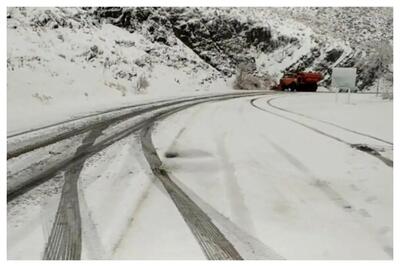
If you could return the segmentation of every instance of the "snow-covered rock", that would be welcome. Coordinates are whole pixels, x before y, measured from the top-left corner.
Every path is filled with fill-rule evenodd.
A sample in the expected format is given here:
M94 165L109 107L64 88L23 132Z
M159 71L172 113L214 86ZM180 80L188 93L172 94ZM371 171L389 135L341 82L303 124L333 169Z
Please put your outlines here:
M43 114L47 114L45 122L59 120L72 114L76 115L136 101L144 97L210 91L232 88L239 64L247 64L256 77L271 77L276 81L286 72L315 70L324 73L323 85L329 86L332 67L358 67L357 86L362 89L374 86L381 71L385 74L385 84L391 83L393 73L387 68L381 68L377 62L377 54L384 50L393 53L390 49L377 49L377 43L390 43L393 36L392 8L256 8L136 7L56 8L14 7L7 10L8 128L12 131L44 121Z

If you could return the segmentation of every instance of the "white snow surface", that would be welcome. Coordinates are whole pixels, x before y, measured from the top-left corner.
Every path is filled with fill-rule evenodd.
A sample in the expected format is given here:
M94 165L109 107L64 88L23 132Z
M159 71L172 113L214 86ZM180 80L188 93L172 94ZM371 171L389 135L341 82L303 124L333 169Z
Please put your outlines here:
M393 170L378 159L285 119L250 106L250 97L219 102L201 104L175 114L156 124L153 131L153 142L170 177L208 216L245 259L391 259L393 246L392 203ZM139 139L134 134L101 151L86 161L79 180L79 199L82 222L82 259L205 259L200 246L161 183L154 177L144 156ZM277 110L267 105L267 100L274 98L272 104L320 119L326 120L391 141L392 102L382 100L372 95L352 95L351 104L347 104L343 94L336 103L333 94L306 94L296 93L261 97L253 103L264 109L289 117L350 142L365 143L383 149L391 149L388 144L341 130L309 118ZM40 259L49 236L63 181L63 172L52 179L10 203L8 207L8 259ZM176 158L165 158L166 152L178 153ZM370 112L378 113L382 116L370 116ZM346 117L355 118L351 123Z
M52 8L37 7L21 8L9 7L7 13L7 132L11 134L103 110L169 96L186 95L198 93L232 90L233 77L224 79L219 72L206 63L178 39L171 36L173 45L169 46L152 41L138 30L133 33L105 22L100 24L85 9L68 7ZM257 68L260 73L268 72L277 82L285 69L299 61L303 57L307 57L314 48L322 51L308 70L322 62L328 51L334 48L345 51L332 65L340 64L346 57L355 53L354 44L339 34L328 34L332 29L343 30L332 18L339 16L347 22L355 17L360 27L371 26L370 32L364 32L355 42L360 43L376 38L377 33L385 30L385 38L391 39L390 25L385 25L385 14L390 15L390 9L367 9L378 22L375 26L356 17L360 10L348 11L339 8L327 9L299 8L295 9L279 8L203 8L201 12L213 14L219 13L244 21L255 21L258 25L270 26L273 36L284 36L297 38L299 42L275 49L272 53L250 52L256 61ZM140 88L139 82L141 78L148 80L148 88ZM316 16L322 15L320 24L312 16L306 17L310 13ZM354 36L358 26L351 29L348 35Z
M320 94L316 95L304 94L299 94L294 97L278 97L271 103L277 106L299 113L304 114L322 120L326 120L335 124L368 134L393 142L393 101L383 100L374 94L351 94L350 99L347 93L335 95L336 94Z
M156 125L153 135L155 146L171 177L209 217L245 259L391 259L393 255L392 209L393 170L376 158L289 121L252 107L248 98L199 105L171 116ZM170 47L151 42L138 32L132 33L109 24L98 24L85 15L85 11L79 8L30 8L29 12L23 9L10 8L7 29L7 130L10 134L113 108L160 99L211 92L231 90L229 82L217 77L216 71L205 63L191 50L178 40L176 45ZM150 171L137 137L131 136L114 144L87 160L79 181L79 196L82 217L83 259L205 259L200 247L167 193ZM334 94L291 94L261 98L253 103L259 107L316 128L348 142L367 144L388 158L393 159L393 146L322 122L328 121L346 128L393 142L393 102L383 100L372 95L352 95L348 104L346 94L340 94L336 102ZM40 259L51 228L63 180L63 172L7 206L8 259ZM257 66L278 78L282 71L319 44L311 27L298 23L282 23L281 16L269 10L255 12L260 23L268 23L274 31L299 38L301 46L291 45L278 49L269 55L255 54ZM26 162L10 162L10 170L22 168L40 156L46 159L51 156L38 149L35 154L25 155ZM352 51L346 42L332 39L328 48L339 47L345 51L338 63ZM233 8L231 14L244 20L252 14ZM289 113L269 107L267 100L277 97L270 103L303 115ZM139 76L150 82L146 89L138 89ZM54 151L70 146L68 142L54 145ZM179 153L176 158L165 158L166 151ZM53 22L43 27L38 25L49 17ZM78 144L82 135L70 140L73 146ZM58 23L68 23L69 27L52 27ZM213 83L203 82L212 76Z
M243 245L244 241L235 239L239 230L254 238L249 243L263 244L264 249L271 251L287 259L392 259L392 200L393 170L374 157L276 116L251 107L247 98L202 105L170 117L159 124L154 133L154 142L160 156L171 151L179 154L176 158L162 158L165 168L190 196L214 210L210 216L214 222L219 222L218 213L235 226L234 230L222 226L221 230L236 247L240 247L254 258L266 258L259 251L251 253L251 247ZM359 107L354 110L351 105L331 104L334 99L332 94L306 95L295 94L276 101L297 111L307 112L338 123L347 123L343 116L355 115L350 127L354 130L366 130L382 125L379 131L372 132L382 138L391 138L387 135L391 130L391 103L376 99L372 96L353 96L353 104ZM376 116L368 117L369 129L359 116L358 109L367 112L370 106L366 102L372 102L379 106L385 119ZM264 108L268 96L254 102ZM350 132L348 138L356 138ZM359 142L365 141L361 135ZM343 139L346 133L340 133ZM316 124L312 127L323 127Z
M134 103L174 96L190 95L202 92L231 90L223 79L213 79L213 83L203 81L214 76L218 73L181 42L176 39L176 45L170 47L162 44L151 42L138 32L131 33L124 29L106 23L98 24L80 8L9 8L8 13L11 17L7 21L7 130L9 134L45 125L78 116ZM148 82L148 88L138 88L139 77L145 78ZM70 24L72 26L51 28L62 23ZM41 26L48 18L51 23Z

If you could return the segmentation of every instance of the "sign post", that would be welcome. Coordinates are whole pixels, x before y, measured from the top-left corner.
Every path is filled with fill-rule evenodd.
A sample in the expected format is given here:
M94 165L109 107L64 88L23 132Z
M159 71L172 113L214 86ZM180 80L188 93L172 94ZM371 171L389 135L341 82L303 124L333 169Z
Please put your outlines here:
M348 92L348 98L347 103L350 104L350 99L351 91L349 87Z
M356 90L356 68L333 68L332 73L332 81L331 86L336 89L336 91L335 102L337 102L338 97L337 93L341 90L347 90L348 94L348 98L347 102L350 103L350 95L352 90Z

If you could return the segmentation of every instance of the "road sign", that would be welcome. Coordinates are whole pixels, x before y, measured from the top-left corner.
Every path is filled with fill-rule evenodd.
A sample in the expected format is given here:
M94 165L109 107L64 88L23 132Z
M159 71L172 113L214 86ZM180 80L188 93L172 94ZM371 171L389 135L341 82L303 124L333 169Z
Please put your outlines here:
M343 89L348 90L348 89L352 90L356 89L356 68L333 68L332 75L332 81L331 86L338 89Z
M356 68L333 68L332 75L332 79L331 86L336 89L335 100L336 103L338 100L338 94L339 90L345 90L348 92L348 96L347 101L350 105L350 94L352 90L356 91Z

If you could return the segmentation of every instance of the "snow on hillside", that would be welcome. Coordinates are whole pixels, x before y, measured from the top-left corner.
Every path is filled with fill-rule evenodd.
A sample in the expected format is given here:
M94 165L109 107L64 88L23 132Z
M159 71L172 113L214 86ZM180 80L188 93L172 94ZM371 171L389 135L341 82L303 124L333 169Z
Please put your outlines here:
M8 8L7 17L8 132L12 133L86 113L158 97L218 91L231 89L239 64L244 63L251 65L255 76L262 77L268 74L276 81L287 71L319 71L326 75L322 85L329 86L332 67L358 67L357 85L362 89L375 88L377 77L377 59L367 56L373 52L373 40L392 41L392 10L387 8L213 8L99 7L95 8ZM388 73L389 78L384 81L386 88L390 88L392 74Z
M320 42L329 44L338 42L343 44L337 46L332 50L325 50L329 52L326 58L328 62L322 62L314 61L313 65L318 69L325 68L336 55L339 57L331 67L355 67L358 69L357 86L361 89L365 89L370 90L375 87L375 83L379 74L378 68L377 55L382 53L382 50L391 50L383 52L389 57L390 62L386 62L390 69L392 62L393 46L393 8L387 7L298 7L294 8L277 8L276 13L283 17L289 17L302 24L312 29ZM388 90L392 92L393 82L393 74L392 70L384 70L384 77ZM330 77L326 77L329 85Z
M240 17L251 19L265 25L269 25L275 34L297 38L298 42L280 47L271 54L258 53L256 57L260 70L267 71L280 77L283 71L321 71L325 76L324 85L329 85L332 67L358 67L358 73L357 85L361 89L372 87L376 78L376 64L372 56L380 42L391 44L393 37L393 12L391 8L370 8L356 7L352 8L332 7L325 8L315 7L271 8L234 8L230 13Z
M203 59L226 77L230 77L236 73L238 65L242 63L251 64L255 63L256 67L251 68L257 76L263 76L267 72L277 80L285 72L307 71L313 70L322 72L325 76L324 85L329 85L331 72L333 67L358 67L357 86L361 89L367 89L372 86L378 75L376 58L372 55L379 52L377 41L385 41L390 51L393 34L392 8L314 8L306 7L302 8L242 7L238 8L232 7L211 8L207 7L195 8L115 8L102 8L95 13L101 20L112 18L110 22L120 27L133 31L139 30L152 37L155 42L170 43L167 36L174 35Z
M255 47L250 48L249 52L252 57L254 57L258 72L262 73L266 72L268 73L277 80L281 77L282 71L288 68L303 56L309 54L312 47L318 45L312 38L314 33L310 28L291 19L283 16L279 16L274 8L219 8L217 11L229 17L233 17L243 22L252 22L256 25L270 29L272 37L278 40L290 39L290 41L286 43L284 42L280 43L270 51L265 52ZM212 13L214 9L208 8L205 13Z
M226 87L223 80L212 84L206 81L216 76L216 72L177 39L174 47L152 42L138 32L131 33L121 28L106 23L102 24L97 23L88 12L80 8L8 8L7 42L8 94L8 132L18 131L63 119L69 116L130 103L145 98L167 95L188 94L195 91L222 90ZM144 80L148 82L148 88L142 84Z
M381 7L349 7L345 8L335 7L331 7L299 8L295 8L279 9L278 12L283 15L289 15L293 18L301 22L314 30L319 35L332 36L336 38L348 41L350 45L355 48L364 48L369 46L375 41L387 41L393 39L393 9Z

